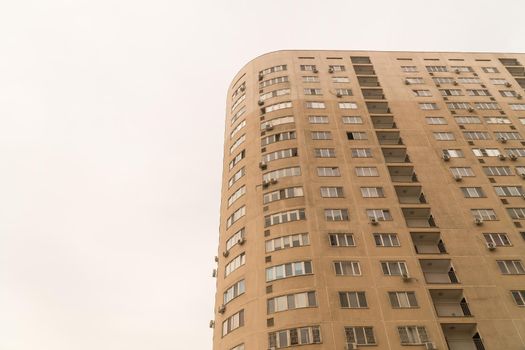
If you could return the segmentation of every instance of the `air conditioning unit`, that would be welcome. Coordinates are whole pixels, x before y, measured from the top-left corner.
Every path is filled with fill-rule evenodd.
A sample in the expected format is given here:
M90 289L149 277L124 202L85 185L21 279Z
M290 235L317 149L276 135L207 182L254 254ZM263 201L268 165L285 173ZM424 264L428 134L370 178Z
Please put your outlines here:
M336 95L336 96L340 98L341 97L343 96L341 92L337 92Z
M458 74L460 74L461 71L459 69L455 69L455 73Z
M453 83L453 85L458 85L458 81L454 80Z
M505 160L506 158L507 157L503 154L499 154L499 156L498 156L500 160Z
M219 262L219 260L218 256L215 256L214 259L215 262Z
M437 350L437 348L435 344L436 343L430 342L425 342L425 349L428 350Z
M406 282L411 280L411 277L406 273L402 273L401 276L402 280Z
M455 181L460 182L458 181L462 181L462 177L463 179L462 175L458 174L455 174L453 177Z
M511 153L510 152L509 157L510 159L514 161L518 159L518 158L515 154Z
M218 311L221 315L222 314L226 311L226 307L225 305L221 305L218 309Z
M246 88L245 85L241 85L240 87L240 91L243 92L247 89Z
M270 181L271 184L275 184L279 181L275 178L271 178Z
M498 140L499 141L502 143L506 143L507 142L507 138L503 137L499 137Z
M265 113L265 107L261 107L260 110L262 115L263 114Z
M333 67L329 67L329 68L328 72L331 73L335 72L334 71L334 68Z
M495 250L496 248L496 244L492 242L487 242L486 244L488 249L491 250Z
M267 123L265 126L265 130L268 131L274 130L273 129L273 124L271 123Z
M374 217L371 217L370 219L370 223L373 225L378 225L379 223L378 219Z
M525 198L525 193L522 193L521 195L524 200Z
M442 157L444 161L449 161L451 158L449 154L443 154Z
M221 254L225 257L228 257L229 256L229 252L230 251L226 250Z
M353 350L358 348L358 347L357 343L346 343L345 350Z
M247 240L243 237L239 238L237 242L239 245L243 245L246 241Z
M260 82L264 77L263 73L261 73L263 72L259 73L258 78Z
M474 113L474 108L470 107L468 108L468 112L472 113L473 111Z
M264 105L264 100L260 99L259 101L258 99L258 105L260 106Z
M516 97L518 99L522 99L522 95L521 94L517 94Z
M263 170L267 169L267 163L263 161L262 160L259 164L259 168Z
M406 85L410 85L410 81L407 79L406 78L404 82L405 84Z
M217 277L217 269L213 269L212 273L212 277L215 277L213 278Z
M525 173L521 173L520 175L524 180L525 178Z
M434 84L437 86L435 87L440 87L442 85L438 83Z
M312 73L318 73L318 69L314 67L312 71L314 72Z
M474 223L479 226L480 225L484 224L483 223L483 219L481 218L475 218Z
M510 87L513 85L509 82L506 82L505 85L506 87Z
M215 321L214 320L210 320L209 324L209 328L214 328L215 324Z
M267 188L270 184L270 181L268 180L264 180L262 183L263 188Z

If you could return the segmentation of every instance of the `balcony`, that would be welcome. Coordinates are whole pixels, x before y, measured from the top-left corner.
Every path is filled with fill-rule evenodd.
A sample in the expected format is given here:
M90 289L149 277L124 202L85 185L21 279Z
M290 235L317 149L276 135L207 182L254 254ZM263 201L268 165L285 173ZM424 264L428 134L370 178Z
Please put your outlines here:
M463 295L463 290L454 290L448 289L446 290L430 290L430 294L438 317L468 317L472 316L469 306L466 300Z
M365 100L385 100L386 98L384 94L382 89L361 89L362 93Z
M406 148L382 148L382 152L385 159L385 162L390 163L410 163L410 161Z
M365 56L352 56L351 58L351 62L354 64L371 64L370 58Z
M421 268L425 278L426 283L433 284L455 284L459 283L458 279L452 266L450 259L425 259L420 261Z
M380 85L379 81L378 81L377 77L373 76L357 76L359 84L362 87L379 87Z
M481 338L478 332L475 324L456 323L447 323L441 325L449 350L485 350L485 347Z
M411 232L411 238L415 249L417 254L446 254L446 248L442 240L439 232L424 233L420 232Z
M500 58L499 60L506 68L509 66L521 66L521 64L517 59L511 58Z
M399 131L385 132L387 131L377 131L376 134L381 145L403 145L403 141L400 135Z
M413 166L388 166L388 169L392 182L405 183L417 183L418 181L417 176L414 170Z
M525 79L523 78L516 78L515 80L517 81L520 86L521 87L525 89Z
M422 191L422 186L395 186L396 193L400 204L422 204L427 203L424 195Z
M521 77L525 76L525 68L522 66L515 66L513 67L506 67L506 68L512 76L517 77Z
M392 116L371 116L372 122L373 125L375 129L397 129L397 127Z
M436 227L434 219L431 213L430 208L402 208L402 210L406 223L408 227L416 227L423 228Z
M390 110L387 102L366 102L366 106L370 114L390 114L391 112Z
M358 75L376 75L376 74L372 65L354 65L354 70L357 76Z

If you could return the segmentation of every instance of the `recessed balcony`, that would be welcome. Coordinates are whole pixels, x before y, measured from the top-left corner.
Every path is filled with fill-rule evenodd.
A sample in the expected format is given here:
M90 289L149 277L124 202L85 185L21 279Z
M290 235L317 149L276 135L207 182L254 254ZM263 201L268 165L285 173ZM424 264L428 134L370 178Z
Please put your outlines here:
M378 87L381 85L380 84L376 76L357 76L359 84L362 87Z
M366 106L370 114L387 114L391 113L387 102L366 102Z
M351 58L351 62L354 64L371 64L370 58L366 56L352 56Z
M454 323L446 323L441 325L447 345L449 350L484 350L486 349L483 342L481 337L477 330L476 324Z
M425 228L436 227L434 219L431 213L430 208L402 208L402 210L406 223L408 227L421 228Z
M454 269L451 264L451 259L421 259L420 262L421 268L425 278L426 283L433 284L455 284L459 283L459 282Z
M399 131L385 132L387 131L377 131L376 134L380 144L383 145L403 145L403 141L400 135Z
M376 75L375 71L372 65L354 65L354 70L356 74L357 75Z
M427 203L424 195L422 191L422 186L395 186L396 193L400 204L422 204Z
M384 94L382 89L361 89L362 93L365 100L385 100L386 98Z
M417 254L446 254L446 248L439 232L411 232L411 238L415 249Z
M397 127L392 116L371 116L372 122L373 125L375 129L396 129Z
M410 161L406 148L382 148L382 152L385 159L385 162L390 163L410 163Z
M444 290L430 290L432 301L438 317L468 317L472 316L469 306L463 294L463 290L457 290L448 289Z
M512 76L517 77L521 77L525 76L525 67L521 66L515 66L513 67L506 67L506 68Z
M388 169L392 182L405 183L417 183L418 181L417 176L414 170L414 166L388 166Z

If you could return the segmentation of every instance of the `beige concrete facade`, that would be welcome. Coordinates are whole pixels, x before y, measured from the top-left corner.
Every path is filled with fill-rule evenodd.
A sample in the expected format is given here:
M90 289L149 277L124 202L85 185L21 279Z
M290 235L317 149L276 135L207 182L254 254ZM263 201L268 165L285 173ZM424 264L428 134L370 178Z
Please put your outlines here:
M234 78L227 97L220 235L218 255L214 350L263 350L275 348L334 349L368 348L385 349L516 350L525 348L525 307L520 302L525 296L525 202L523 194L525 167L525 88L525 54L338 51L283 51L266 54L251 61ZM267 252L267 241L294 235L295 246ZM327 221L326 209L346 209L349 220ZM240 281L245 281L238 296L224 300L224 292ZM292 294L296 296L275 300L275 309L290 309L272 312L268 299ZM268 216L286 212L287 223ZM281 277L280 265L294 263L283 268L283 278L268 280L273 276ZM275 200L263 202L266 193ZM323 198L326 193L340 197ZM341 269L350 274L336 275ZM333 246L344 241L348 246ZM235 174L243 174L234 183Z

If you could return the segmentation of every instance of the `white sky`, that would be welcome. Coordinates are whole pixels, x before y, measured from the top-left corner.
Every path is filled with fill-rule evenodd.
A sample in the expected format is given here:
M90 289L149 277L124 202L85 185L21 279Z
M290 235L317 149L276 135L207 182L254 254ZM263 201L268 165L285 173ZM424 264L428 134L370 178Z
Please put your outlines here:
M0 350L125 350L210 349L212 335L207 323L213 316L215 281L210 277L217 241L225 98L230 80L243 65L261 53L281 49L345 49L525 52L524 1L504 1L315 1L269 0L265 1L83 0L5 0L0 3Z

